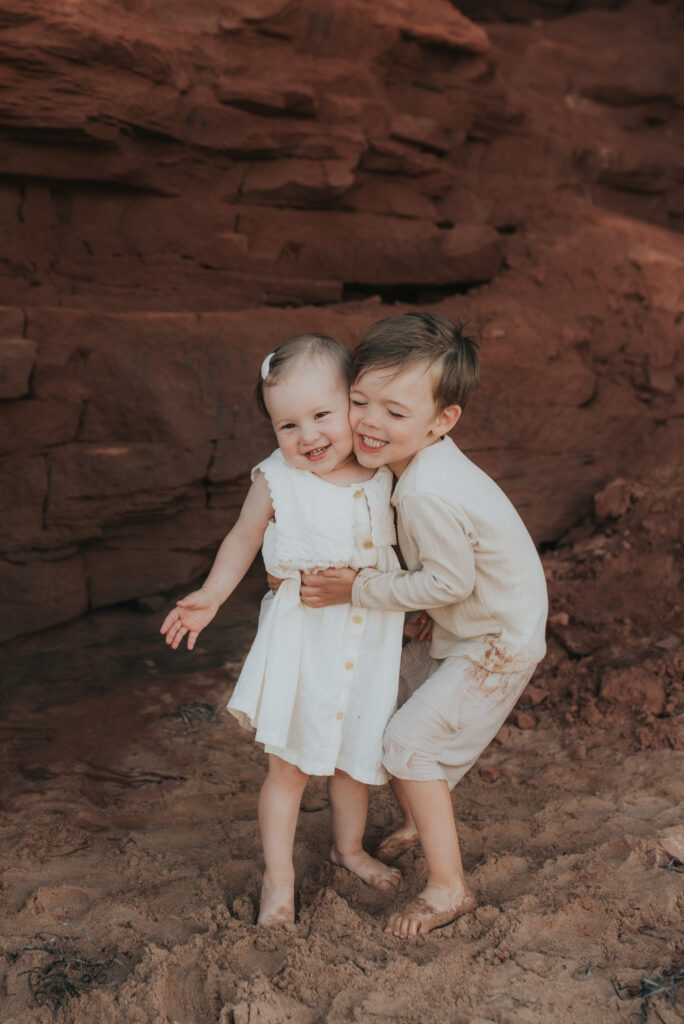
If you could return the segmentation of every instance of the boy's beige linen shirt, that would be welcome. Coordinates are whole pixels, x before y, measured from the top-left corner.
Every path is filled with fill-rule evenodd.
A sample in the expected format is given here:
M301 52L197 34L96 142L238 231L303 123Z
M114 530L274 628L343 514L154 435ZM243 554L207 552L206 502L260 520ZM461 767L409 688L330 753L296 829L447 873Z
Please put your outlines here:
M418 452L397 482L391 501L396 508L399 543L407 569L386 573L364 568L353 583L352 604L367 608L397 610L427 609L435 622L429 654L437 659L460 655L494 672L517 672L536 665L544 655L548 600L544 574L534 543L514 507L498 485L464 455L449 437Z

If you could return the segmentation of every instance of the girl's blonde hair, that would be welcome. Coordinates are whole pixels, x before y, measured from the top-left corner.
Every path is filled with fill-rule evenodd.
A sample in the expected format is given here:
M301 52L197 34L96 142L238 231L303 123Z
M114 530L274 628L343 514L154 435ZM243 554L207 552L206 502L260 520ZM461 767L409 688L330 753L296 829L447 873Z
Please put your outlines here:
M283 375L287 367L300 357L306 357L316 359L328 359L349 384L350 378L351 355L347 349L334 339L324 334L313 333L296 336L285 341L276 347L269 360L267 374L264 378L260 375L255 391L257 406L266 418L270 419L264 398L264 392L266 388L274 386Z

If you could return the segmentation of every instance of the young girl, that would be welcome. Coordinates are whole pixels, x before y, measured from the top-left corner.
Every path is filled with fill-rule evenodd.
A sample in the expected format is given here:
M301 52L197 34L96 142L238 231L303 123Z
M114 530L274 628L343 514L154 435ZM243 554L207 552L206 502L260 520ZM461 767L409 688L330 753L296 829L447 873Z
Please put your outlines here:
M330 859L381 890L398 885L400 873L368 855L361 847L367 814L367 786L388 780L382 765L382 735L396 703L403 613L360 610L347 604L318 609L305 607L299 600L300 572L349 565L387 571L397 568L393 517L389 502L393 476L388 469L363 469L353 457L348 398L350 354L339 343L323 335L304 335L284 342L264 360L257 390L258 407L270 418L280 447L252 471L252 484L236 524L225 539L203 587L179 601L160 629L175 650L186 635L189 649L243 577L261 546L267 571L285 580L275 595L268 593L262 603L257 634L227 708L244 726L254 729L269 758L269 769L259 797L259 817L265 864L259 918L260 925L294 921L293 843L301 798L309 775L328 775L333 837Z

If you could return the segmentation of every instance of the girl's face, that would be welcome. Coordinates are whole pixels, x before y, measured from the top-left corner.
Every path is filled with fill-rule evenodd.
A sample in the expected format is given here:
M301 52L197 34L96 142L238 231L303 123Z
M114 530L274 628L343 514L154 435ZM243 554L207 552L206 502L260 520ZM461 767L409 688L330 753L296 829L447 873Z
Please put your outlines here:
M277 383L264 389L264 398L279 445L285 459L290 466L308 471L324 477L352 459L353 441L349 418L349 395L347 382L337 367L325 358L312 359L304 357L296 360Z

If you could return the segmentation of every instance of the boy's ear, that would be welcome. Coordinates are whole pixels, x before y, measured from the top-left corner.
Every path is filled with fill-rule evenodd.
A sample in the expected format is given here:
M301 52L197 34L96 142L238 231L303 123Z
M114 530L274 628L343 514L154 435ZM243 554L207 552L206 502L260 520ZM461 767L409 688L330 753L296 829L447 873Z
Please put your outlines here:
M458 405L454 405L444 408L435 421L433 428L433 432L436 436L441 437L448 433L456 424L460 418L462 413L462 407Z

